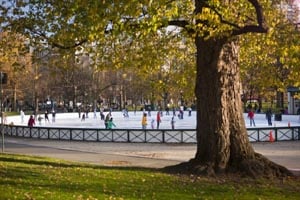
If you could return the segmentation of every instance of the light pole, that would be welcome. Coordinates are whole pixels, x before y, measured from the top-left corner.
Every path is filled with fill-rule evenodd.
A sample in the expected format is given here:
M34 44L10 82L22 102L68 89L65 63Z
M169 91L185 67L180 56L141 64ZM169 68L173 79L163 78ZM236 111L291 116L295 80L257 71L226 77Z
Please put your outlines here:
M183 106L183 91L181 89L180 94L180 105Z
M2 141L2 152L4 152L4 134L3 127L4 119L3 104L3 87L2 89L3 83L4 85L7 81L7 74L2 72L0 72L0 85L1 101L0 107L1 115L1 125Z
M2 154L4 151L4 139L3 124L4 120L3 119L4 115L3 117L3 105L2 107L3 102L3 98L2 83L2 77L3 79L2 74L2 72L0 72L0 85L1 99L1 103L0 107L1 113L1 126L2 142Z

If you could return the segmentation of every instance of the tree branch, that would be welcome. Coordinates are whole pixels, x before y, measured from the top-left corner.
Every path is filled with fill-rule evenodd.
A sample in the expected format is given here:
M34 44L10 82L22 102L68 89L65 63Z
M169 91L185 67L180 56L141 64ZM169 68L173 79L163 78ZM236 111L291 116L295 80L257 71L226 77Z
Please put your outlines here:
M63 49L72 49L83 44L84 42L85 44L88 40L87 39L83 39L83 40L76 42L72 45L66 46L53 42L50 42L51 45L58 48Z
M171 25L180 27L184 29L189 33L194 33L195 31L191 28L187 27L191 24L187 23L189 22L185 20L170 20L172 21L168 21L168 25L172 26Z
M267 24L266 26L265 20L263 16L263 11L261 6L258 2L257 0L248 0L252 5L255 9L256 13L256 18L258 25L247 25L238 29L233 30L232 35L239 35L252 32L255 33L267 33L268 31Z
M84 43L88 41L87 39L83 39L80 41L74 43L74 44L66 46L67 45L63 45L50 40L49 37L46 36L45 33L39 32L32 30L33 29L27 26L25 27L33 33L43 38L44 39L46 39L49 44L54 47L56 47L60 49L72 49L83 44Z
M219 18L221 23L231 26L235 28L239 28L240 27L236 24L230 22L223 19L222 14L219 12L213 7L209 7L210 9L214 11Z

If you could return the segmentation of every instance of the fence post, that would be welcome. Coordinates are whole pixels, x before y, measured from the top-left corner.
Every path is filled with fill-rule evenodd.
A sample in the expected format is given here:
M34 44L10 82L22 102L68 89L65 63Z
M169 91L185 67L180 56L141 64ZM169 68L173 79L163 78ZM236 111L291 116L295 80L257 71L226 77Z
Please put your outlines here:
M183 143L183 134L184 130L181 130L181 143Z
M99 142L99 130L97 130L97 142Z
M131 131L127 130L127 142L130 142L130 132Z

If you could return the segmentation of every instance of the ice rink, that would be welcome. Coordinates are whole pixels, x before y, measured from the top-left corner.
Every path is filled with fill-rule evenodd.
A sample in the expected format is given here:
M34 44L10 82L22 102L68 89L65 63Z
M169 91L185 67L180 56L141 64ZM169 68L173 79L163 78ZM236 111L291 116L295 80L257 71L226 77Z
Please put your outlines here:
M58 127L64 127L101 128L105 128L104 121L100 119L100 113L98 112L96 113L90 112L85 120L80 119L78 113L57 113L55 117L55 121L53 121L51 112L49 115L49 122L45 122L44 118L44 114L39 115L43 118L40 124L36 119L35 126ZM124 117L122 111L113 111L112 114L113 122L117 126L113 128L120 129L142 129L141 122L143 111L129 112L129 117ZM192 112L191 116L188 116L188 111L185 111L183 119L180 119L176 116L174 117L175 121L175 129L196 129L196 111ZM296 126L300 126L300 122L299 115L282 115L282 121L274 121L274 115L271 122L273 122L272 126L279 127ZM10 124L12 123L16 125L23 125L27 126L29 115L25 115L23 123L21 121L21 115L15 116L7 117L6 123ZM168 116L164 111L161 120L160 129L171 129L171 119L173 115L172 111ZM255 120L256 127L268 127L268 124L264 114L255 114L254 120ZM154 128L156 128L156 117L157 111L152 111L151 116L147 115L147 123L148 121L147 129L152 129L152 121L154 121ZM249 120L246 113L244 113L244 117L247 128L250 127ZM109 113L108 112L104 112L105 116Z

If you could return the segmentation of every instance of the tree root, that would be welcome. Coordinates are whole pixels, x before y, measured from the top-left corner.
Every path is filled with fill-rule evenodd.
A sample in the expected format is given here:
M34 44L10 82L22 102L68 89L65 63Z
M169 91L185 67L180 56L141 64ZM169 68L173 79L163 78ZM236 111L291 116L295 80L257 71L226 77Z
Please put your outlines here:
M163 172L174 174L179 174L192 175L190 174L198 175L202 175L214 177L216 176L215 171L212 166L212 164L201 164L195 159L191 159L190 161L181 163L176 165L170 166L168 166L162 169Z
M209 163L203 164L195 159L191 159L190 161L182 163L172 166L168 166L162 169L163 172L174 174L192 175L201 175L213 177L217 177L218 175L231 174L235 174L241 176L255 178L279 178L290 177L294 176L293 173L286 168L271 161L265 157L260 154L255 153L255 159L245 159L244 161L240 162L238 166L234 166L228 165L226 169L222 170L218 169L218 170L214 169L213 164Z
M239 171L241 171L243 175L248 176L255 178L261 178L259 177L270 178L280 178L290 176L294 176L293 173L286 168L282 166L271 161L262 155L257 153L255 153L255 158L253 159L248 159L241 162L239 167Z

